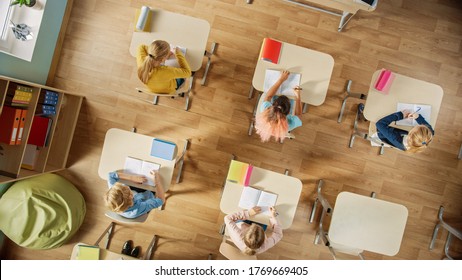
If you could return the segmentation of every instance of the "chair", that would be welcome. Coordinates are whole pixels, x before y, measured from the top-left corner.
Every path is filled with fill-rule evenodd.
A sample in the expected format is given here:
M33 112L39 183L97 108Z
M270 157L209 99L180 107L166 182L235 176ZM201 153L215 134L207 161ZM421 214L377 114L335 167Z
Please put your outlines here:
M319 201L322 206L322 213L319 222L318 230L317 230L314 242L314 244L319 244L319 239L321 239L325 246L327 246L330 252L335 260L342 259L349 259L353 257L358 258L364 261L363 250L359 249L336 244L330 241L328 235L324 228L324 219L332 214L332 208L329 203L324 197L321 192L321 189L323 185L323 180L319 180L317 187L317 198L316 198L310 215L309 222L313 223L316 211Z
M106 211L104 215L118 222L127 224L132 223L142 223L146 221L148 216L150 212L144 214L136 218L130 219L132 218L126 218L114 212L110 211Z
M429 250L433 250L435 243L439 230L441 226L448 231L448 233L445 245L444 250L446 257L446 259L452 260L454 259L453 257L449 255L449 249L452 241L452 237L454 236L460 240L462 240L462 233L461 231L456 229L452 226L448 224L443 220L443 216L444 208L443 206L440 206L438 216L438 222L434 229L431 241L429 246Z
M241 252L238 248L231 244L229 244L233 242L229 236L227 230L226 226L227 225L223 224L220 230L220 234L221 234L223 238L221 243L220 245L219 252L225 257L229 260L257 260L257 259L256 255L247 255Z
M369 128L368 132L363 131L359 129L358 128L358 122L361 116L365 120L364 115L363 117L358 103L358 109L355 116L353 132L351 136L349 144L349 148L352 148L354 143L355 138L358 136L370 142L372 146L376 146L380 147L379 154L379 155L383 155L384 151L384 148L393 148L397 149L395 147L383 142L380 138L376 136L377 131L375 122L370 122L369 124Z
M193 80L194 80L194 76L190 76L192 77L187 78L183 84L176 91L172 93L157 93L153 92L146 88L138 88L137 86L136 90L140 93L144 93L154 97L152 102L147 100L145 100L146 102L151 103L154 105L157 105L159 96L160 97L169 97L173 99L179 97L184 97L185 99L185 110L188 111L189 107L189 102L190 94L192 90Z
M354 98L356 98L364 100L367 98L367 94L363 93L357 93L351 92L351 90L352 80L348 80L346 86L345 91L346 95L342 103L340 112L338 118L338 122L339 124L342 120L343 115L347 99L351 97Z

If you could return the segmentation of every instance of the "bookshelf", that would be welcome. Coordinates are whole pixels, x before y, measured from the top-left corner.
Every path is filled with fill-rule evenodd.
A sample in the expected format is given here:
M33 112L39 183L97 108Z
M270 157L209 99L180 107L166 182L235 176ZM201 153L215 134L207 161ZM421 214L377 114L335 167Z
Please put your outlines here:
M26 109L27 111L23 130L21 143L13 145L4 143L0 143L0 184L14 181L38 175L44 173L52 172L64 169L66 166L67 160L83 98L83 96L50 87L32 83L3 76L0 76L0 114L3 110L4 106L10 106L14 108ZM51 124L48 129L46 144L38 148L36 160L33 170L27 169L20 167L25 159L25 153L32 126L34 117L40 105L39 100L44 95L46 91L51 91L57 93L57 101L55 105L55 113L50 115L45 116L51 119ZM18 85L27 87L32 89L32 96L28 104L23 107L11 106L9 98L15 91ZM6 132L0 131L1 134Z

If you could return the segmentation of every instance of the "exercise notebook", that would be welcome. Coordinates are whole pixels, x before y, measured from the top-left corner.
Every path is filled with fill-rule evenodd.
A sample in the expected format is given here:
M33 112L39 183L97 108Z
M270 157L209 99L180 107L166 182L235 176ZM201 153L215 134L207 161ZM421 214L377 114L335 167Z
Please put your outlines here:
M268 38L264 38L260 52L259 58L273 63L278 64L282 47L282 42L278 41Z
M295 97L294 88L300 85L301 79L301 73L290 73L287 79L281 85L275 94L281 94L285 95L289 97ZM266 69L265 75L264 86L264 93L267 93L270 88L274 85L281 76L281 70Z
M229 169L227 177L227 181L233 182L241 185L248 186L249 184L251 175L253 170L253 166L247 163L242 162L234 160L232 160Z
M151 170L159 170L160 168L160 164L155 163L138 159L133 157L127 157L125 161L124 168L124 172L127 173L133 174L144 175L147 179L147 180L144 184L144 185L155 186L155 183L153 177L150 173Z
M269 208L275 205L277 200L277 196L276 194L257 189L249 186L244 188L241 195L238 206L244 209L250 209L256 206L261 207L261 213L270 216Z
M407 110L411 112L412 113L417 113L421 115L428 123L430 122L431 110L431 105L418 104L402 103L398 103L397 106L397 111ZM419 124L413 119L408 118L406 119L400 120L396 122L396 125L413 126L415 126Z

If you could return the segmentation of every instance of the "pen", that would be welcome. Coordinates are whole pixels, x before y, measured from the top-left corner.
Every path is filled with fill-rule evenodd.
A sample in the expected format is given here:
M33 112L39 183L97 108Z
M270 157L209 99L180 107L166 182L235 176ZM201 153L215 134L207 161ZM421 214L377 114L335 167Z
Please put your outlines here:
M412 115L419 112L421 109L421 107L417 107L419 108L414 112L413 111Z

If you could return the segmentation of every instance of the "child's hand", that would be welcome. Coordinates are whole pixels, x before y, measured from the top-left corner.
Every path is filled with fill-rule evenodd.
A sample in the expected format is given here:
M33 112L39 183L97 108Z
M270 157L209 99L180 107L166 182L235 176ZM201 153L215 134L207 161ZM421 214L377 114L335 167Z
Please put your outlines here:
M410 117L409 116L411 115L411 112L409 110L405 109L401 111L403 115L404 120L405 119Z
M302 91L301 87L297 86L293 89L297 99L300 99L301 89Z
M132 175L131 180L132 181L136 183L141 183L139 184L146 182L147 180L145 176L143 175Z
M283 70L281 73L281 75L279 79L282 82L286 80L287 80L288 76L289 78L290 72L286 70Z
M270 207L270 211L273 218L277 217L279 214L276 209L275 207Z
M250 209L249 210L249 215L252 216L253 216L261 212L261 207L257 206L254 207Z

